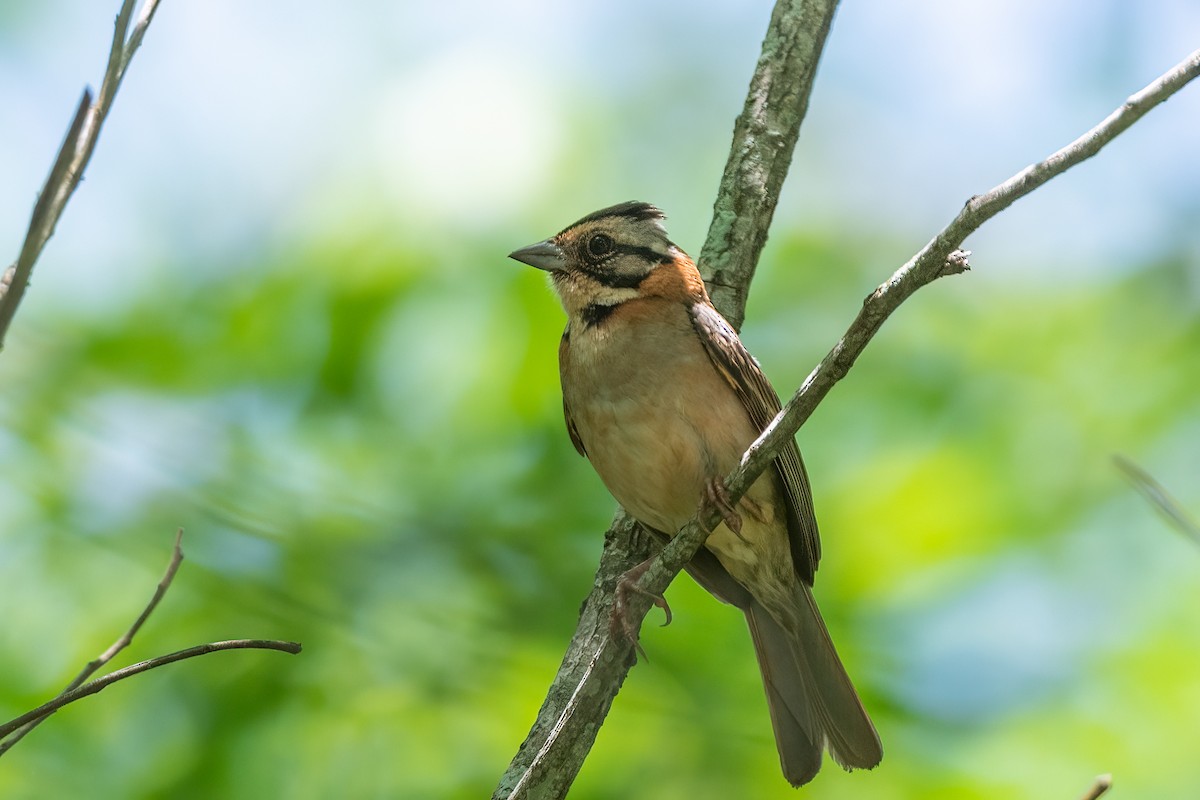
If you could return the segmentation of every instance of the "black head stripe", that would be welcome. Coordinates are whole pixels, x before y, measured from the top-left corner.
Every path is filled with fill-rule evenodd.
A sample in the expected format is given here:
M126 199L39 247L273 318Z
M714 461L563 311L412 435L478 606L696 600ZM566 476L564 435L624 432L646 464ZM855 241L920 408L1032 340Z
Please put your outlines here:
M615 247L613 252L620 254L629 254L638 256L644 259L651 264L657 264L666 262L671 260L671 256L662 254L649 247L625 244L618 243Z
M634 289L638 287L649 273L619 273L605 270L603 263L595 266L587 265L581 265L581 271L597 282L607 287L618 289Z
M652 270L653 266L669 261L671 257L660 253L649 247L620 243L615 246L611 253L598 263L592 264L582 260L579 267L587 275L605 286L613 288L637 288ZM646 261L646 270L637 272L619 272L605 268L616 255L633 255Z
M651 204L639 201L629 201L590 213L563 230L561 233L585 223L613 217L634 219L633 220L665 219L663 212Z

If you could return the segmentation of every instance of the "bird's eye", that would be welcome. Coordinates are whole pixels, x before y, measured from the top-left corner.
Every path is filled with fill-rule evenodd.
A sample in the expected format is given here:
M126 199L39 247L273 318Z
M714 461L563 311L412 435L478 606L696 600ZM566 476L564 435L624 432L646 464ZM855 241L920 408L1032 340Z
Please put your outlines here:
M587 243L587 252L590 257L595 259L599 259L611 253L614 248L614 242L611 237L603 233L599 233L592 236Z

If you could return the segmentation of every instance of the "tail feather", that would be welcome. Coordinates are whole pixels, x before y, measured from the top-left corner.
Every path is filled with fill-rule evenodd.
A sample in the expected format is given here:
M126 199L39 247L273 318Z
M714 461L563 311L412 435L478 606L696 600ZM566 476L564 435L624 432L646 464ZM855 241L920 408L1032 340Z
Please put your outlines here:
M808 587L797 583L794 602L782 607L769 609L756 600L745 609L764 683L784 775L796 787L812 779L820 768L822 751L827 748L834 760L846 769L875 767L882 758L882 747L877 733L840 661Z

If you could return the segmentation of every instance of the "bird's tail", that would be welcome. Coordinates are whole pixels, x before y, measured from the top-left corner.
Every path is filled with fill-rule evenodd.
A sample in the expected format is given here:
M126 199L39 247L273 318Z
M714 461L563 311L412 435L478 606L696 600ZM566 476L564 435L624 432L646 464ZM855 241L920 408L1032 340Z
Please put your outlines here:
M810 781L821 767L822 751L827 747L833 759L845 769L872 768L883 758L880 739L840 660L808 587L797 581L794 602L770 610L756 600L744 609L760 666L784 775L795 787Z

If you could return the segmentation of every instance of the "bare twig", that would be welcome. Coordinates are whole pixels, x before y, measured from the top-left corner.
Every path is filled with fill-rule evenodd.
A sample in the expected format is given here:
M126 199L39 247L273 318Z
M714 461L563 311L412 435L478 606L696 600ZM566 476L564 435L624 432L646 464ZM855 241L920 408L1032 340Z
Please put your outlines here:
M206 644L158 657L115 671L89 683L83 683L130 644L143 625L155 610L169 588L184 558L181 546L183 530L178 529L168 565L152 597L133 624L111 645L96 658L86 664L79 674L52 700L12 720L0 725L0 757L27 734L60 708L83 697L96 693L112 683L159 666L221 650L242 649L270 649L299 654L301 647L298 643L276 640L244 639Z
M33 267L54 230L66 204L80 181L93 153L101 129L133 55L139 47L161 0L145 0L132 34L127 37L135 0L124 0L115 22L114 34L104 76L94 102L90 91L86 89L49 175L35 204L26 236L16 262L6 269L0 281L0 349L17 308L29 283Z
M253 639L239 639L208 643L192 647L169 654L152 658L107 674L102 677L59 695L52 700L0 726L0 738L37 719L49 715L68 704L97 693L112 684L149 670L179 661L221 651L240 649L265 649L297 654L303 649L299 643L277 640Z
M1111 788L1112 784L1112 778L1111 774L1103 774L1096 777L1090 788L1081 796L1080 800L1097 800Z
M157 606L169 588L184 558L181 546L183 529L179 528L177 533L169 562L163 577L157 586L151 599L137 619L124 634L99 656L87 665L65 690L74 689L128 645Z
M1115 464L1125 475L1144 498L1171 524L1195 543L1200 544L1200 526L1167 491L1163 486L1148 473L1130 460L1117 454L1113 459Z
M918 289L942 276L966 271L968 253L958 249L970 234L1013 202L1091 156L1153 108L1200 74L1199 50L1136 94L1085 135L982 195L971 198L958 215L919 252L868 297L850 327L742 458L741 465L726 478L731 503L736 501L770 463L787 439L792 437L837 381L845 375L890 314ZM614 580L637 560L631 560L632 523L622 514L609 532L594 588L585 605L575 634L534 726L495 792L494 798L561 797L570 785L633 661L632 644L609 638L607 620ZM705 520L693 519L675 536L637 584L646 594L633 596L629 613L640 620L650 608L649 596L659 595L704 542L706 531L721 520L714 510ZM576 713L580 696L586 697L590 714Z
M123 76L134 53L140 47L146 31L158 8L160 0L147 0L140 12L132 33L129 39L122 57L121 72Z
M80 672L61 692L60 696L75 689L130 644L133 638L157 606L169 587L183 559L181 544L184 529L180 528L177 533L168 566L151 599L137 619L125 633L96 658L86 664ZM21 739L45 720L52 711L38 717L16 730L6 738L0 738L0 757Z

